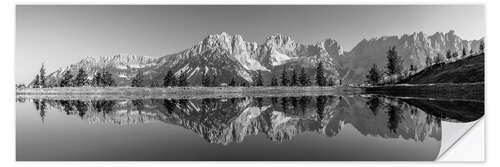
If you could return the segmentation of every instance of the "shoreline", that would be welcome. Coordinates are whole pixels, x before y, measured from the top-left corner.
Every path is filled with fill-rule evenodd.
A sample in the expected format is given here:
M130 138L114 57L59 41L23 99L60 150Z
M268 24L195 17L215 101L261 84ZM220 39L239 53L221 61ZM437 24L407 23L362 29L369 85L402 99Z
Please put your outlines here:
M466 99L484 101L484 83L447 83L425 84L406 84L375 86L353 87L334 86L336 87L324 87L314 86L302 87L298 86L294 87L283 87L279 86L275 87L182 87L105 87L65 87L43 88L24 88L16 89L16 98L42 98L62 100L63 99L138 99L142 98L151 99L191 99L214 98L230 98L253 97L281 97L316 96L364 94L374 94L401 97L409 97L439 99Z
M396 96L406 96L426 98L436 98L459 99L468 99L475 100L484 101L484 82L480 82L476 83L446 83L424 84L409 84L389 85L381 86L363 87L365 93L385 95Z
M139 98L162 99L168 98L181 99L214 98L227 98L252 97L272 97L295 96L315 96L326 95L353 94L363 92L364 89L352 87L320 87L316 86L304 87L281 87L276 87L161 87L157 88L145 87L106 87L102 88L94 87L67 87L45 88L26 88L16 89L16 97L25 98L38 98L61 99L76 99L80 98L91 99L135 99Z

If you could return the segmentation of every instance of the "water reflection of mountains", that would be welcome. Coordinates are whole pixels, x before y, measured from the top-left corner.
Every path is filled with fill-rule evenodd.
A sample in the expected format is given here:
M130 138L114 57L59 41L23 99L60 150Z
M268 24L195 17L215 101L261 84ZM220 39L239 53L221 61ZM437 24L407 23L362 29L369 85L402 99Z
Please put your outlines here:
M476 120L484 114L484 104L480 102L424 100L414 99L399 99L376 96L356 96L352 97L334 96L318 96L314 97L304 96L302 97L251 98L216 99L214 98L190 100L182 99L95 100L62 100L32 99L32 100L43 121L46 116L48 110L58 110L70 115L75 115L92 123L137 124L153 121L159 121L180 126L190 130L201 136L210 143L228 144L235 142L242 142L246 135L265 134L271 141L284 142L303 132L313 132L330 137L334 136L340 133L344 126L352 126L363 135L387 138L401 138L408 140L422 141L429 137L441 141L441 121L466 122Z

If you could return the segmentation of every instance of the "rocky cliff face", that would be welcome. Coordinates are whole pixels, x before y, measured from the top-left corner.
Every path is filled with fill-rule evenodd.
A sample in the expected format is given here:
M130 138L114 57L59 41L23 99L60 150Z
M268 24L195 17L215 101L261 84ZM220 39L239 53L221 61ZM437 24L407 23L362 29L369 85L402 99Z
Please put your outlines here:
M120 55L96 58L90 57L84 59L77 63L61 68L50 74L48 78L55 84L59 81L65 71L70 70L74 75L79 68L83 68L90 74L88 79L92 79L92 75L99 71L105 70L112 73L119 86L129 85L131 79L140 70L144 73L147 84L155 81L162 84L162 79L168 70L171 70L178 76L183 73L187 75L190 85L201 85L201 79L204 74L210 74L216 78L216 83L228 83L233 77L238 82L246 82L250 83L254 82L256 76L259 71L264 74L264 80L265 84L269 84L271 75L277 70L281 71L285 67L289 69L295 68L299 71L301 67L305 67L313 75L312 71L318 62L322 61L329 77L337 78L338 73L335 65L338 65L337 57L343 54L342 49L338 43L332 39L321 41L314 45L305 45L294 42L291 37L278 34L267 38L261 46L255 42L247 42L239 34L230 34L223 32L224 33L210 35L192 47L181 52L157 58L153 58L131 55Z
M49 83L54 84L58 82L65 71L70 70L74 75L80 66L89 73L89 80L98 71L105 70L112 73L119 86L130 85L130 80L140 70L144 73L147 86L152 82L162 83L162 79L169 69L177 75L186 74L191 85L201 85L201 79L204 74L209 74L216 77L216 83L227 83L233 78L238 82L253 83L259 71L264 75L264 84L268 85L272 76L280 74L283 69L299 71L303 67L313 80L315 73L314 69L319 61L323 63L327 78L332 78L336 81L342 80L346 83L360 83L365 80L364 76L373 63L381 67L385 67L386 53L390 46L396 46L398 53L403 59L406 66L413 64L420 68L424 67L426 56L435 57L438 53L444 54L449 50L461 54L462 48L477 50L482 39L469 41L461 39L452 31L445 33L436 33L430 36L421 32L396 36L384 36L379 38L365 39L358 43L351 51L345 52L338 42L330 38L309 45L297 43L289 36L278 34L267 37L261 45L254 42L247 42L238 34L219 33L208 36L192 47L177 53L157 58L122 54L98 58L88 57L77 63L59 69L49 75Z
M128 54L118 54L113 56L95 57L87 57L76 63L65 67L60 68L53 72L49 74L47 78L50 84L57 84L62 77L65 71L71 71L74 77L76 75L78 70L82 68L87 72L89 80L93 79L93 75L98 72L106 71L112 73L114 78L118 85L128 85L131 78L140 70L157 66L158 64L156 58L147 57Z
M445 55L448 50L452 52L458 52L461 57L462 53L462 49L465 47L468 53L471 49L478 51L481 40L464 40L456 35L454 31L450 31L446 33L437 32L432 35L428 35L421 32L409 34L405 34L401 36L385 36L378 38L364 39L355 46L345 57L342 62L345 67L353 72L348 78L352 82L360 83L364 80L364 76L374 63L380 68L385 68L387 51L391 46L395 46L398 53L403 59L406 69L411 65L415 65L419 68L425 67L425 60L427 55L433 58L438 54Z

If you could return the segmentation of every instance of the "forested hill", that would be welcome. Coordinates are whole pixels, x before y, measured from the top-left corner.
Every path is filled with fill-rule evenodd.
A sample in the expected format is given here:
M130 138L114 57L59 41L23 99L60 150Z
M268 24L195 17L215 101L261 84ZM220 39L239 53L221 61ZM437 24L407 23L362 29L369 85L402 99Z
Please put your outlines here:
M440 83L465 83L484 82L484 53L482 53L477 55L468 57L451 63L436 64L423 70L416 74L400 82L402 84L417 84Z

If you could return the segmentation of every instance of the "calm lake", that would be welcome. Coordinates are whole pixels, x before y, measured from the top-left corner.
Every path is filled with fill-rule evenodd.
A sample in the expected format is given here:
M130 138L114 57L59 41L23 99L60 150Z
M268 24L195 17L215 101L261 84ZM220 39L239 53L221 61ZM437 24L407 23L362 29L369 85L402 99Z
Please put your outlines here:
M440 99L399 98L373 95L347 95L345 96L307 96L285 97L252 97L225 99L218 98L196 99L135 99L101 100L87 98L66 100L18 98L16 104L16 148L17 160L204 160L417 160L434 160L449 147L450 141L463 133L464 129L469 128L484 115L484 103L479 101Z

